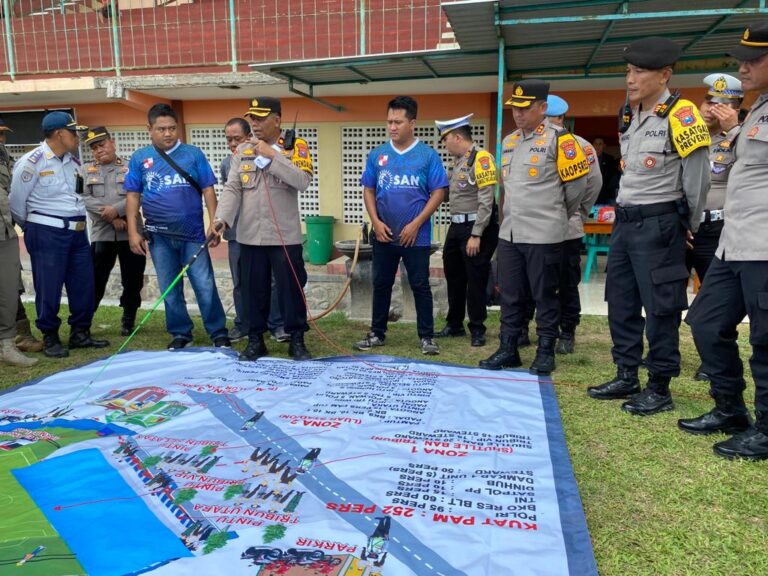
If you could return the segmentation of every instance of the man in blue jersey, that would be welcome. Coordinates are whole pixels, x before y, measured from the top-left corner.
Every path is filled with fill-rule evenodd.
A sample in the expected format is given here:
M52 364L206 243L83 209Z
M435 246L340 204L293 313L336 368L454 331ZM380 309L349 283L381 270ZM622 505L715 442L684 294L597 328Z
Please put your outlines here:
M371 151L361 181L364 187L364 200L374 232L373 247L373 299L371 328L365 338L354 345L356 349L366 351L384 344L393 284L400 261L403 261L414 297L417 319L417 329L423 354L439 354L439 348L433 340L433 302L429 279L429 264L431 237L431 216L443 200L449 183L445 170L437 153L414 136L417 112L417 101L407 96L399 96L389 101L387 116L388 130L391 140Z
M203 197L211 220L214 220L217 202L213 186L216 178L202 151L196 147L181 143L177 135L178 118L173 109L165 104L156 104L148 111L148 127L152 144L135 152L131 158L124 184L127 193L126 214L131 250L138 254L151 253L161 291L166 290L205 239L202 204ZM216 288L210 257L205 251L197 259L187 272L195 294L205 328L216 347L227 347L231 344L227 334L225 313ZM167 330L173 338L167 349L174 350L183 348L192 342L193 323L187 311L182 279L169 293L165 300ZM136 225L140 202L143 207L147 240L140 234Z

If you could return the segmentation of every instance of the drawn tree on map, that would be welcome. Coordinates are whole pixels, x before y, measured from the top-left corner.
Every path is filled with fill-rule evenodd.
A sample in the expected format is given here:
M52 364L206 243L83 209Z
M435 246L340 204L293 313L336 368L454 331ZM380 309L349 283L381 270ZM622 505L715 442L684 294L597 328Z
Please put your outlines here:
M266 527L264 531L263 540L264 544L268 544L276 540L282 539L286 531L286 526L278 524L274 524Z
M223 498L227 500L231 499L237 495L242 494L244 490L243 484L235 484L227 487L224 493Z
M203 456L207 456L215 452L217 447L209 445L205 445L201 450L201 455Z
M197 490L189 488L184 488L177 492L174 498L174 502L176 505L180 505L185 502L191 501L197 494Z
M142 461L142 466L147 469L152 467L159 463L162 459L160 456L149 456Z
M216 532L210 535L206 541L203 551L204 554L208 554L220 548L224 547L229 538L229 534L225 531L226 532Z
M285 512L294 512L303 496L305 492L299 492L293 496L289 503L288 503L284 509Z

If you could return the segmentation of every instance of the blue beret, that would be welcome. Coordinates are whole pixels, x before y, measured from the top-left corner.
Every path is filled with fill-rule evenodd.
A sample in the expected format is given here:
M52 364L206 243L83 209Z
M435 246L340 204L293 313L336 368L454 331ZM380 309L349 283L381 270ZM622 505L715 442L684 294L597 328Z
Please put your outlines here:
M556 95L550 94L547 97L547 105L546 117L556 117L565 115L569 108L568 103L562 98Z

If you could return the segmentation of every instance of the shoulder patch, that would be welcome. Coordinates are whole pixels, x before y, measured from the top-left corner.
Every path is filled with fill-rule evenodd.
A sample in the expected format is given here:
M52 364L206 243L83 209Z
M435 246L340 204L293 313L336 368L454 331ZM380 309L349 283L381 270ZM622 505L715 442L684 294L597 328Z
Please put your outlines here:
M497 184L497 172L493 156L487 151L483 150L479 150L476 156L474 166L474 173L477 187L482 188Z
M31 182L35 175L35 171L30 168L24 168L22 172L21 178L22 182L27 183Z
M313 170L312 159L307 142L303 139L297 138L294 145L291 161L295 166L303 171L313 174Z
M583 149L585 154L590 165L595 164L596 160L596 154L593 147L589 143L583 147Z
M587 174L590 170L589 163L581 147L575 138L571 133L564 131L559 134L557 140L557 165L558 171L561 181L566 182L576 179Z
M672 136L672 142L679 155L684 158L697 149L711 146L709 131L696 106L690 101L681 99L676 102L671 109L668 117Z

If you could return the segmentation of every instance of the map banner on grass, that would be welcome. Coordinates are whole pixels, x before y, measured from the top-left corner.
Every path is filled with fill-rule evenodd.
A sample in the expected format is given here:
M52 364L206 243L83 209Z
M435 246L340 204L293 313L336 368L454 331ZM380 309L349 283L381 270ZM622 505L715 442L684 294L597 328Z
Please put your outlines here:
M0 396L0 574L117 576L126 574L260 576L286 575L383 576L591 575L597 573L580 499L565 445L553 385L521 371L499 372L380 356L338 358L301 362L265 358L255 362L239 362L233 352L200 349L176 352L133 352L119 355L98 379L104 360L23 385Z

